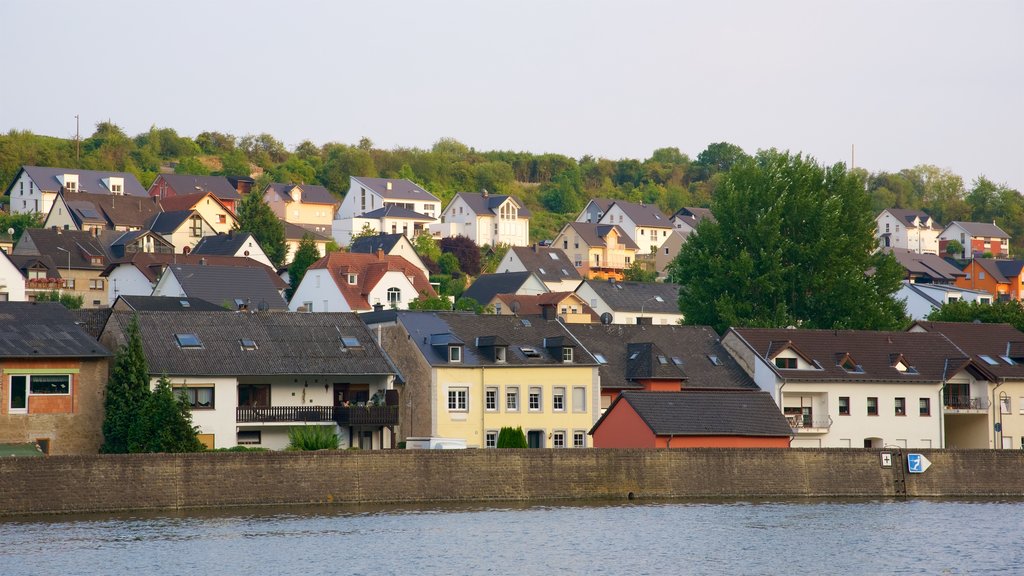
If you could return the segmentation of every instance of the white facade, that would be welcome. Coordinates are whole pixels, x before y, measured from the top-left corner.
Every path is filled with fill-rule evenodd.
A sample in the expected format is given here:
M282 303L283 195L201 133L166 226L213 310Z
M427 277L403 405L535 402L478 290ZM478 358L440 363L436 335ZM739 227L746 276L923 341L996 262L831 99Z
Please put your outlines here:
M20 175L10 189L10 202L9 211L13 214L40 212L45 214L49 212L56 197L56 192L42 192L35 184L27 172L21 171Z
M115 302L118 296L149 296L153 294L154 285L149 280L133 263L123 263L115 266L110 272L107 277L108 298L111 303Z
M642 225L635 223L617 202L611 206L598 223L605 224L617 224L638 246L637 255L651 254L666 241L673 228L671 221L665 218L661 226L647 225Z
M353 235L359 233L363 227L363 222L355 222L354 219L364 214L384 207L389 204L400 204L415 212L430 217L432 223L440 212L441 201L432 195L420 200L397 198L389 194L393 187L393 181L385 182L383 190L376 190L353 175L350 179L350 187L336 213L332 225L332 230L335 241L342 247L348 246ZM374 231L391 233L391 221L370 226ZM412 237L411 231L412 225L409 223L410 231L407 236Z
M172 271L169 266L160 277L153 289L151 296L157 296L180 297L187 297L187 295Z
M26 294L25 289L26 283L26 279L18 268L10 260L4 253L0 252L0 301L6 301L19 302L26 301Z
M400 271L387 271L366 295L367 302L349 302L342 293L328 268L310 268L304 275L289 304L289 310L296 311L305 305L307 312L366 312L372 310L373 305L379 303L387 307L393 305L398 309L407 309L410 302L416 299L419 295L413 284L405 274ZM363 279L356 275L354 287L362 286Z
M637 324L637 317L650 318L653 325L671 325L680 324L684 317L682 313L656 313L647 309L641 310L621 310L617 311L611 308L589 284L582 282L575 292L582 300L590 306L599 317L605 313L612 314L612 324Z
M914 320L925 320L929 314L947 303L956 301L977 302L989 304L992 302L992 295L984 291L961 288L952 285L930 284L912 284L908 281L904 281L900 289L894 297L905 302L906 312Z
M545 268L546 271L559 274L560 280L542 279L549 292L574 292L582 281L580 277L570 278L566 277L575 270L571 262L562 263L552 260L550 269ZM496 269L497 273L520 272L529 271L514 251L510 249L499 263ZM556 248L550 248L547 250L556 251L564 256L563 252ZM561 274L561 268L566 268L565 274Z
M493 212L489 210L484 213L476 212L464 198L464 193L456 196L441 215L441 221L430 225L431 234L436 237L447 237L464 236L473 240L478 246L504 244L515 246L529 246L529 218L519 216L520 205L512 198L508 196Z
M881 247L901 248L920 254L939 254L939 235L941 231L930 217L925 220L917 218L908 226L906 222L884 209L876 219L876 236L879 240Z

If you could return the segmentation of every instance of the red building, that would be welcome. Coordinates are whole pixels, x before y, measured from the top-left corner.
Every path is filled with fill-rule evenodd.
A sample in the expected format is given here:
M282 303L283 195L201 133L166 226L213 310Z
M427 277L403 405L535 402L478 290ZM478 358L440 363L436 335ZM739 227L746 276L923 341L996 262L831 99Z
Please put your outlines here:
M226 176L202 176L178 174L162 174L157 176L148 191L149 195L157 197L161 199L207 192L211 193L227 207L232 212L236 212L236 203L242 197Z
M766 392L747 389L685 389L678 392L623 391L615 400L590 431L595 448L789 448L792 430L775 403Z

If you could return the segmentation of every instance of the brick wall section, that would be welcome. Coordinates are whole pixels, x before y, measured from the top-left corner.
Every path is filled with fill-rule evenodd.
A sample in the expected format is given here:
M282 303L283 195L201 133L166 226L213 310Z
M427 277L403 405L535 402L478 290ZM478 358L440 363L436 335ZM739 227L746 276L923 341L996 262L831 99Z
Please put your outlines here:
M804 497L885 497L894 495L894 470L880 468L878 451L853 449L705 449L631 450L589 449L585 450L459 450L437 451L210 453L182 455L106 455L0 459L0 515L284 504L626 498L631 492L638 498ZM909 496L1024 496L1024 451L939 450L922 452L934 463L925 474L905 476Z
M432 368L423 357L418 348L410 339L410 335L401 324L382 327L381 331L382 347L386 350L405 380L405 384L399 388L400 393L399 426L395 428L399 441L404 441L407 437L431 436L432 425L431 410L433 403L430 391L432 376Z

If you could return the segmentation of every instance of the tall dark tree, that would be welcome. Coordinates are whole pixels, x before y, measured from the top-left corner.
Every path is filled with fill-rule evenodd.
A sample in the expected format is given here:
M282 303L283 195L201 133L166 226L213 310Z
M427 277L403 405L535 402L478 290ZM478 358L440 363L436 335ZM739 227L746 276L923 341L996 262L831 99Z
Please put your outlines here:
M289 275L289 287L287 296L290 301L310 265L320 259L320 255L312 236L307 234L303 236L298 248L288 269Z
M268 257L275 266L281 266L286 256L285 231L283 222L276 216L268 204L264 202L260 194L255 192L247 195L237 204L238 230L251 233L260 245Z
M723 179L712 207L717 222L706 222L687 240L671 267L670 279L681 285L680 306L688 324L708 324L723 332L729 326L744 326L871 329L900 329L905 321L904 306L893 298L904 272L892 256L871 253L875 247L873 213L861 179L840 164L825 168L806 157L770 150L738 162Z
M729 171L734 164L749 157L739 146L726 142L712 143L698 155L694 164L697 179L704 181L709 179L715 174Z
M101 453L125 453L129 451L129 439L133 425L138 419L149 392L149 375L137 319L133 318L126 331L127 343L117 351L106 388L105 405L105 418L102 426L104 438Z
M480 271L481 260L479 247L470 238L463 236L442 238L439 243L442 253L449 253L453 254L458 258L461 270L467 274L474 276L478 275Z
M204 448L197 438L197 430L192 424L191 410L185 395L174 395L169 379L165 376L160 378L152 393L148 393L141 406L138 417L133 423L129 433L128 444L128 451L134 453L173 453L202 451Z

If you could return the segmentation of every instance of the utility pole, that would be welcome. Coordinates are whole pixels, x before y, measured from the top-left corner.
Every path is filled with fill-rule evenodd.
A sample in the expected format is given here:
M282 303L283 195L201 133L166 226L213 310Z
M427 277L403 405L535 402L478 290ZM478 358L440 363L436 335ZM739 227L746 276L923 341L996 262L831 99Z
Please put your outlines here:
M77 114L75 115L76 123L76 167L80 167L80 143L79 120L79 115Z
M855 160L855 144L851 144L851 163L850 168L852 169L856 167Z

